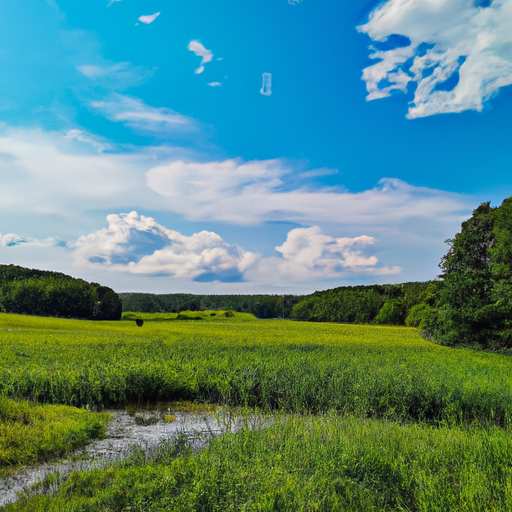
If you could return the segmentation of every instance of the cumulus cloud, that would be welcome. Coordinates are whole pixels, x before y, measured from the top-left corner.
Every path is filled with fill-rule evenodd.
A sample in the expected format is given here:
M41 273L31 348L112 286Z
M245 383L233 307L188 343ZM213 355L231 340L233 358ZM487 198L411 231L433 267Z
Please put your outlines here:
M150 24L155 21L155 20L161 13L159 12L157 12L151 15L143 15L138 18L139 21L145 24Z
M298 169L283 160L244 161L235 159L216 162L195 162L187 151L165 145L143 148L125 148L117 146L100 153L93 143L109 143L78 129L67 133L3 128L0 133L0 210L3 214L0 229L3 233L26 233L26 226L30 224L31 235L40 238L57 234L69 240L96 229L105 211L137 210L178 214L189 220L218 222L241 225L263 225L267 222L284 221L304 226L318 225L332 237L357 237L363 234L379 239L379 244L363 246L365 256L369 249L385 265L399 265L409 272L406 278L413 279L420 275L426 279L435 274L438 258L446 251L442 241L453 235L478 202L478 198L415 186L393 179L384 179L375 187L357 192L336 188L314 187L314 176L301 177ZM244 271L244 277L255 282L271 282L249 278L250 272L268 274L277 264L263 257L258 264ZM26 253L25 265L35 265L43 255L24 243L16 251ZM45 252L49 262L57 262L56 248ZM105 273L122 281L122 273L111 272L105 266ZM101 264L86 273L103 272ZM284 255L276 259L283 265L287 262ZM378 265L366 267L376 273ZM263 241L262 250L271 250ZM4 254L11 249L3 246Z
M135 130L143 132L149 132L155 134L164 134L195 130L196 126L195 120L164 107L152 107L146 104L140 99L119 94L113 94L108 101L95 101L91 102L91 107L99 111L112 121L118 121Z
M213 57L213 53L209 50L204 47L203 44L196 40L191 40L187 48L191 51L197 56L202 57L201 64L195 71L196 74L201 74L204 70L204 64L211 62Z
M407 117L415 118L444 113L456 113L468 110L482 111L484 102L496 94L499 88L512 84L512 0L481 1L471 0L388 0L372 12L367 23L358 27L359 31L367 34L375 41L370 58L378 62L363 71L363 79L366 83L369 100L387 97L394 91L405 92L411 82L417 86Z
M336 238L323 234L321 229L317 225L309 228L297 228L290 231L285 242L275 249L283 255L281 260L273 259L268 262L275 265L281 276L296 280L300 279L305 280L333 278L338 278L353 273L363 273L376 275L393 274L400 273L402 269L397 266L391 267L377 267L378 259L374 256L367 256L362 253L366 247L375 243L375 238L364 235L352 238Z
M287 183L291 170L283 160L270 160L246 162L232 159L226 161L205 163L177 161L150 169L147 173L147 184L153 191L169 199L173 210L195 221L208 220L250 225L266 221L285 220L305 224L323 222L344 223L375 228L390 225L398 226L401 222L413 220L438 225L458 215L467 213L468 207L461 195L410 185L400 180L387 178L380 181L378 187L354 193L344 190L329 188L294 188L290 190Z
M322 234L320 227L300 228L291 230L282 246L275 247L282 257L263 258L260 254L244 250L239 246L226 243L216 232L204 231L187 236L158 224L153 218L140 215L134 211L128 214L112 214L107 217L108 227L82 237L67 246L74 251L77 263L83 267L100 267L133 274L164 275L204 282L209 281L234 282L247 281L269 282L276 281L310 281L314 279L338 278L353 273L392 274L400 272L400 267L386 268L377 266L378 261L375 256L365 256L362 249L374 243L374 238L366 236L351 238L335 238Z
M106 217L110 226L78 239L71 246L80 265L108 267L113 270L139 274L160 275L170 275L179 278L202 280L237 281L242 280L244 271L258 259L258 255L242 249L238 246L227 243L215 232L203 231L188 237L158 224L153 218L138 214L134 211L128 214L113 214Z

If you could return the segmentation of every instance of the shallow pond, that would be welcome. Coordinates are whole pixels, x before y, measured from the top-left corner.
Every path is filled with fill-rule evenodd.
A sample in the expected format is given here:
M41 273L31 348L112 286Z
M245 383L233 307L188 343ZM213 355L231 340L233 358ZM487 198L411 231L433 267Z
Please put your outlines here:
M105 467L130 455L136 445L149 452L163 442L179 435L185 435L195 449L203 448L212 436L231 431L236 431L242 423L246 424L247 420L242 420L231 413L221 410L210 412L173 411L169 409L164 411L160 410L130 410L130 413L125 410L107 410L112 417L104 439L94 441L86 447L75 452L69 458L53 463L48 463L22 469L6 478L0 480L0 506L18 501L18 493L35 492L30 490L37 482L52 474L58 475L56 482L66 478L71 472ZM57 490L58 483L53 490Z

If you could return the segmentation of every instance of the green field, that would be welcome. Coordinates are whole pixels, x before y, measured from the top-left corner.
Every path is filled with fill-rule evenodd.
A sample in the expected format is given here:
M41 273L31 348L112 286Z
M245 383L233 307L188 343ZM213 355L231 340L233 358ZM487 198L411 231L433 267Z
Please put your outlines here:
M183 400L254 408L277 417L275 425L255 432L247 430L220 438L198 454L169 450L153 460L137 460L116 469L75 475L67 481L59 496L33 498L7 510L426 510L512 510L512 440L509 433L512 416L512 358L504 355L443 347L425 340L413 328L333 324L316 324L274 320L257 320L250 316L188 312L178 319L176 315L159 316L144 315L145 325L137 328L132 316L118 322L79 321L0 314L0 396L89 408Z

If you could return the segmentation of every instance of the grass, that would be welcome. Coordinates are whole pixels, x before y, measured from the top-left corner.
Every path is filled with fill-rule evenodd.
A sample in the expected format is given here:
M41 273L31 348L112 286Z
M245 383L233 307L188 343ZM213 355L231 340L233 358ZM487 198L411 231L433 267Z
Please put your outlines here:
M207 448L195 455L181 440L163 445L159 452L147 457L142 452L115 468L72 474L57 494L25 498L5 511L57 512L128 511L152 512L168 510L221 512L238 511L332 511L355 512L375 511L470 512L494 512L512 510L512 437L498 427L465 429L365 420L351 416L328 414L319 416L279 416L272 426L255 432L247 428L236 434L228 434L213 440Z
M13 470L25 465L29 465L42 462L59 457L87 444L91 438L101 437L108 420L108 415L95 413L67 406L57 405L38 405L24 401L16 401L0 397L0 477L4 476Z
M26 497L4 510L44 512L131 511L388 511L463 512L512 510L512 357L503 355L442 347L422 339L415 328L300 323L289 321L256 320L248 314L226 317L220 312L182 312L183 317L199 316L201 321L180 321L176 315L128 313L121 322L79 321L0 314L0 430L0 452L5 468L56 456L100 433L106 417L60 405L34 405L23 400L96 407L111 405L156 405L160 401L191 400L200 411L212 403L254 408L272 414L273 424L216 437L206 449L194 454L183 437L164 445L151 456L138 451L127 461L107 469L73 473L54 495L55 476L48 477L37 489L48 494ZM142 328L135 325L135 318L145 319Z
M49 403L96 407L178 400L254 407L288 412L319 413L334 410L359 416L409 421L494 424L509 427L512 417L512 358L500 355L438 346L421 338L416 328L305 323L287 321L258 320L238 313L234 318L204 316L202 321L153 321L147 316L143 327L137 327L133 321L109 322L79 321L0 314L0 395Z

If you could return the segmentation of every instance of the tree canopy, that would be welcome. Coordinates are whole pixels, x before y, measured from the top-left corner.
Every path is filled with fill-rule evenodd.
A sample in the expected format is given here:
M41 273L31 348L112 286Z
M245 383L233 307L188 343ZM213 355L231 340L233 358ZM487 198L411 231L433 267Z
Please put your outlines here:
M463 223L461 231L454 238L447 241L451 247L441 261L443 283L438 292L436 314L431 317L430 329L437 341L451 345L461 344L476 345L487 348L512 347L512 197L504 200L501 206L492 208L488 202L483 203L473 211L472 217Z
M122 311L122 304L116 292L110 288L71 277L61 273L27 268L11 265L0 265L0 310L7 312L45 316L98 319L103 320L115 320L120 319Z

